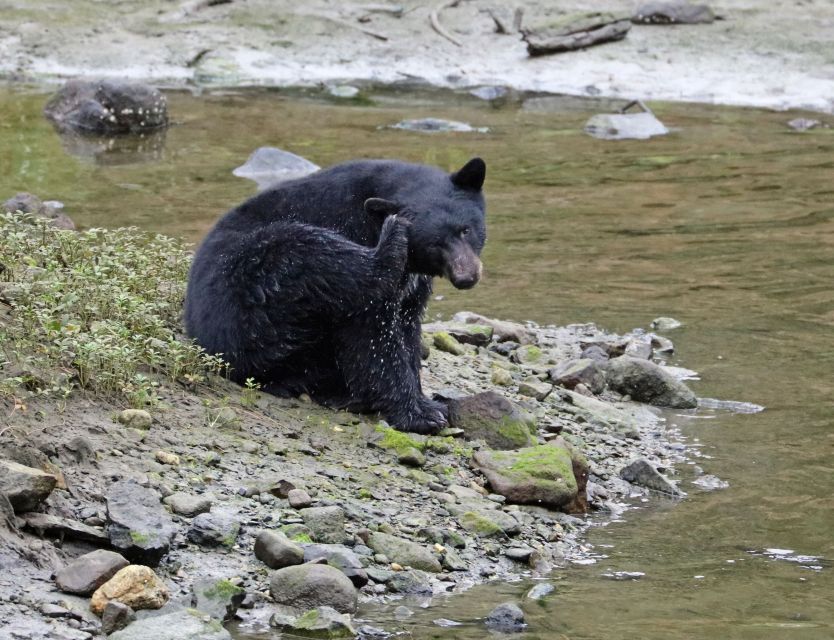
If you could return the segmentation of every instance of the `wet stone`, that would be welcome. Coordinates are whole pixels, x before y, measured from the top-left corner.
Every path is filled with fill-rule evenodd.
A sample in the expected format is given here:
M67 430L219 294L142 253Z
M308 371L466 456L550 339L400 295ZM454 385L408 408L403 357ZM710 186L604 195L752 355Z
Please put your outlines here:
M122 480L111 485L106 494L107 514L109 523L108 532L112 546L125 556L128 560L150 566L156 566L169 549L176 530L174 525L155 493L130 480Z
M555 591L555 587L550 582L542 582L532 587L527 593L526 597L535 600L541 600L551 593Z
M339 570L349 578L356 588L361 588L368 583L369 577L359 557L351 550L343 545L311 544L304 547L303 554L303 562L315 562L323 559L331 566Z
M273 570L304 563L304 550L298 545L290 540L282 533L271 531L261 531L257 536L254 547L254 553L256 557Z
M355 613L357 602L357 592L350 580L339 570L324 564L304 564L277 570L270 575L270 593L277 604L284 605L300 610L306 610L322 606L330 606L342 613Z
M465 438L473 440L482 439L491 447L497 449L513 449L528 446L534 442L523 413L513 403L494 392L489 391L457 400L451 400L448 404L450 426L464 430Z
M384 554L391 561L401 565L436 573L441 571L441 565L435 554L423 545L391 535L379 532L371 532L368 536L367 545L377 553Z
M177 492L163 499L163 503L169 505L173 513L187 517L193 517L210 511L212 504L212 500L209 496L189 494L181 492Z
M55 580L58 587L62 592L84 595L89 595L110 579L121 569L129 565L128 561L119 554L108 550L99 549L81 556L72 561L56 573Z
M276 613L270 619L269 623L271 627L276 628L281 632L295 636L328 639L347 638L351 639L357 637L357 632L353 627L350 615L341 613L329 606L321 606L309 610L298 616L294 616L283 613Z
M57 484L56 476L35 468L22 465L10 460L0 460L0 492L6 496L17 514L34 510L41 502L47 498Z
M220 624L218 620L213 620L198 612L183 610L179 610L168 614L140 619L125 628L110 635L108 640L231 640L231 635Z
M292 489L287 493L287 498L291 507L297 509L301 509L309 507L312 503L312 499L308 493L301 489Z
M101 632L107 636L115 632L126 627L136 620L136 615L134 610L126 604L115 600L111 600L106 604L102 614L101 627Z
M653 362L627 356L622 356L608 361L605 369L607 382L610 388L624 395L629 395L633 400L658 406L678 408L695 408L697 404L696 396L688 387Z
M187 532L188 539L197 544L205 546L220 546L231 547L235 544L240 528L240 524L237 515L225 513L214 513L210 512L200 514L194 518Z
M523 612L517 604L511 602L507 602L499 605L492 610L484 620L485 625L492 630L507 633L520 633L526 628L527 624Z
M343 544L348 538L345 528L345 514L343 509L337 506L327 506L325 507L313 507L302 509L299 512L310 532L314 541L326 544Z
M677 486L672 483L661 474L644 458L640 458L631 462L620 471L620 477L628 482L654 490L671 496L678 497L685 495Z
M600 347L590 347L594 350L591 354L596 358L585 357L581 359L564 362L549 370L548 376L554 383L569 389L573 389L580 384L584 384L592 393L597 394L601 393L605 386L605 377L604 372L597 361L608 361L608 356Z
M210 616L215 619L226 621L232 619L245 597L245 590L226 579L205 579L196 581L192 587L192 599L191 604L193 608Z

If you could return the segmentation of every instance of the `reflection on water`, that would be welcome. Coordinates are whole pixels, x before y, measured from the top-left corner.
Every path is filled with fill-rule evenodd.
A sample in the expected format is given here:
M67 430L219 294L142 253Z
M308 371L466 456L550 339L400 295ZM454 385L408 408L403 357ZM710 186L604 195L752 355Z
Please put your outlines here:
M476 154L486 159L490 238L484 254L485 278L477 288L461 293L441 282L432 314L448 315L463 308L507 318L563 323L593 320L615 331L645 326L656 316L674 316L685 325L667 334L678 347L672 362L699 371L701 380L690 382L701 396L765 406L763 413L745 413L740 407L706 406L692 416L668 416L693 444L693 463L730 484L726 490L705 491L689 483L687 499L678 504L640 503L616 521L591 532L597 562L556 572L550 581L556 589L539 600L524 597L533 582L490 585L436 603L401 622L389 608L381 613L390 629L407 628L415 638L483 638L479 618L504 599L521 600L531 625L522 638L766 639L834 637L834 441L834 330L834 129L791 132L784 123L797 115L688 105L651 105L673 134L647 141L604 142L580 133L591 113L611 111L616 105L549 98L495 108L468 96L382 94L367 106L341 106L273 93L230 93L194 99L184 94L170 95L170 110L176 120L155 162L104 166L67 157L57 136L40 116L44 96L4 91L0 97L0 195L25 190L66 203L66 210L81 226L132 224L197 240L219 214L255 191L253 184L230 175L256 147L268 145L288 150L323 166L354 157L394 157L454 168ZM424 133L378 128L402 119L440 117L489 128L489 133ZM451 629L431 622L443 618L464 623ZM641 573L640 579L611 579Z

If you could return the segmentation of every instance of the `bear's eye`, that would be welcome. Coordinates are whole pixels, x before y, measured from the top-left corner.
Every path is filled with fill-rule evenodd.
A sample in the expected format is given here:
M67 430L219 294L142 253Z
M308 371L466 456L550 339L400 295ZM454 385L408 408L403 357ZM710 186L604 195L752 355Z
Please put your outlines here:
M470 234L470 227L466 226L467 227L462 227L459 231L460 235L464 237Z

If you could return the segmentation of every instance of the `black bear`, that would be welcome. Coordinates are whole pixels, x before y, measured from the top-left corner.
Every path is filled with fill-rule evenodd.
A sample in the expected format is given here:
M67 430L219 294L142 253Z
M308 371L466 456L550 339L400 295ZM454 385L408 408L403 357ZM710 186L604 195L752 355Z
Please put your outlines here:
M188 334L210 353L219 354L231 365L233 379L240 382L253 377L270 393L287 397L305 392L321 404L358 411L380 411L395 428L418 433L434 433L446 425L446 406L423 396L420 379L421 319L430 295L433 276L445 276L459 289L474 287L481 275L480 253L486 240L482 187L486 168L481 158L474 158L453 174L428 166L385 160L363 160L344 163L268 189L226 213L211 230L196 253L190 273L185 308L185 323Z

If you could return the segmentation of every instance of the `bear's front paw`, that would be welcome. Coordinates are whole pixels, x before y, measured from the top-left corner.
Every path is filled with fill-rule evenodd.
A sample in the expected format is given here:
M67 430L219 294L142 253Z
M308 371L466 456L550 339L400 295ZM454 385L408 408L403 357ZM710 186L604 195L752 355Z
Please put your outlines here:
M426 435L432 435L437 433L448 425L448 412L447 408L444 404L424 398L418 402L418 408L407 415L403 416L399 419L394 419L393 422L396 428L403 431Z

